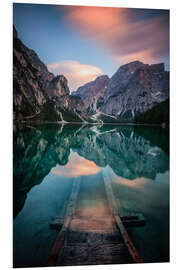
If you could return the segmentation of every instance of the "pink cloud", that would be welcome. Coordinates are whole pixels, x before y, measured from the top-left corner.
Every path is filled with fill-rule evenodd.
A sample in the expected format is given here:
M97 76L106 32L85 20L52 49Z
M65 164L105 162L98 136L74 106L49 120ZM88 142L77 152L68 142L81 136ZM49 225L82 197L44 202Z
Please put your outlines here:
M127 63L127 61L140 60L151 63L155 62L157 58L168 57L169 49L169 34L168 15L165 14L150 18L143 19L137 16L133 16L134 9L118 8L94 7L70 7L66 9L65 20L81 34L81 35L97 44L106 51L116 60L122 63Z
M80 86L81 86L86 83L95 79L99 76L103 74L102 70L99 67L91 65L83 64L82 64L77 61L65 60L67 61L56 62L58 63L53 63L48 65L48 69L55 74L63 74L68 80L68 84L69 86L71 91L77 90L76 89Z

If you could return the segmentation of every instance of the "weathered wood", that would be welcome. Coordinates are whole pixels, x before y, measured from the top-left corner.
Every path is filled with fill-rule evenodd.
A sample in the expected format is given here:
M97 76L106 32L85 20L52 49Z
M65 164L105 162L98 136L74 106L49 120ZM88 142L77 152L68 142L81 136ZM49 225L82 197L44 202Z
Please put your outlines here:
M78 179L74 179L72 190L68 203L65 216L63 225L54 244L52 248L51 253L48 259L47 265L49 266L53 266L56 264L57 256L58 256L60 251L63 246L63 245L67 231L71 221L73 215L74 215L77 197L78 195L80 184L80 178L76 178Z
M130 256L128 258L127 255L126 249L123 243L121 242L122 243L108 244L102 244L102 243L90 245L79 244L77 247L77 245L73 245L65 246L63 252L65 256L62 256L62 260L60 262L61 265L71 266L78 265L92 265L105 264L126 263L132 263Z
M138 213L134 215L130 215L126 216L128 215L120 216L120 217L125 227L135 227L144 226L146 223L144 216L140 213Z
M125 244L128 249L129 252L132 257L133 261L137 263L142 263L143 261L141 257L139 255L131 240L121 219L118 214L118 209L115 200L111 184L111 181L109 176L103 169L103 173L105 188L107 195L107 199L108 199L111 210L117 223L117 225L120 231L123 238Z
M48 256L47 266L53 266L56 264L58 253L59 255L59 252L63 246L67 229L70 223L71 219L71 218L72 217L68 216L65 221L62 227L62 228L59 233L53 246L49 257Z
M142 263L143 261L141 257L139 255L130 238L125 227L122 222L119 216L115 216L116 221L122 235L124 241L134 261L134 262L138 263Z
M120 215L120 217L125 227L135 227L144 226L146 223L144 218L142 214L140 213L133 213L135 214L124 215ZM87 219L82 218L84 217L74 216L72 220L72 223L75 218L75 220L79 220L83 223L82 224L86 222L90 223L89 226L92 226L92 222L98 222L98 223L100 227L103 222L103 225L107 223L110 219L112 222L112 217L110 216L95 217L90 219L90 220L86 218ZM52 229L59 230L62 228L64 221L64 217L55 217L55 218L50 225L51 230ZM103 230L103 227L102 228Z
M110 233L106 233L106 231L102 232L98 232L76 231L78 230L73 231L70 229L67 235L65 243L60 257L58 257L57 265L81 265L102 264L125 263L132 263L133 261L129 253L127 248L124 243L117 227L116 230Z
M131 213L124 216L119 215L118 209L112 189L110 177L106 174L101 174L105 186L104 195L106 197L106 207L110 210L101 212L103 214L96 213L87 216L83 211L78 211L76 203L79 189L78 180L75 180L72 190L72 192L67 205L65 217L56 217L50 226L59 230L59 233L48 260L48 266L61 265L81 265L102 264L125 263L142 262L142 261L129 236L124 226L129 226L136 225L143 222L143 217L141 214ZM80 196L79 200L83 200Z

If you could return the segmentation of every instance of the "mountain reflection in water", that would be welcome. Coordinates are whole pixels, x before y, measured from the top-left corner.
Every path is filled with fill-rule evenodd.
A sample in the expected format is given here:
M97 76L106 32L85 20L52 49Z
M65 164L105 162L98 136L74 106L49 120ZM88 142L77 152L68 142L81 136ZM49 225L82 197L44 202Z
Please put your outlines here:
M163 128L120 126L103 126L98 128L97 126L90 126L64 125L51 125L41 126L14 126L14 154L13 158L14 166L14 216L16 216L23 207L27 194L33 186L40 184L45 177L50 171L55 174L64 175L70 177L98 173L102 167L109 165L115 174L126 179L131 180L143 177L151 179L155 179L157 173L161 173L165 172L169 169L168 146L168 131L161 129Z

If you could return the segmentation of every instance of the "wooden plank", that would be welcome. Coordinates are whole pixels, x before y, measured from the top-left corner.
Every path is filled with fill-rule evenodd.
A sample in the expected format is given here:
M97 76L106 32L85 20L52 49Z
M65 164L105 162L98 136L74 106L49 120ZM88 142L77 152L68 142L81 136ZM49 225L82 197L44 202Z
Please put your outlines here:
M143 215L140 213L138 213L134 215L133 214L121 216L120 217L125 227L136 227L143 226L147 223L146 222Z
M140 213L133 213L135 214L124 215L120 215L120 217L125 227L135 227L144 226L146 223L144 218L142 214ZM111 218L113 217L109 216L96 217L89 219L78 216L74 216L72 220L72 222L75 220L79 220L83 223L82 224L85 222L98 222L100 225L103 221L105 223L113 219ZM60 230L62 227L65 220L64 217L55 217L55 218L50 225L50 227L51 229ZM102 228L103 230L103 227Z
M139 255L130 238L125 227L122 222L119 216L115 216L116 221L122 236L125 243L128 249L130 254L131 254L132 258L134 261L134 262L138 263L142 263L143 261L141 257Z
M121 242L122 243L108 244L104 244L100 243L95 245L85 245L83 244L67 246L65 247L63 253L64 251L65 256L63 256L63 260L61 261L61 265L67 266L82 265L95 265L102 264L125 263L132 263L131 256L130 258L129 253L127 257L127 251L125 245Z
M49 266L53 266L56 264L57 258L61 249L63 246L66 234L71 221L73 216L75 212L76 203L79 190L80 184L81 179L79 178L75 179L74 180L73 185L71 193L66 210L65 219L64 217L64 222L60 231L53 246L49 257L48 258L47 265Z
M103 219L93 218L91 219L73 218L71 224L71 228L72 230L81 231L85 231L89 232L93 231L93 232L97 231L99 232L101 231L105 233L112 232L116 227L114 219L111 218L107 219Z
M107 198L109 202L110 208L115 219L118 227L120 231L123 238L125 244L134 262L138 263L142 263L143 261L141 257L139 255L131 240L123 223L121 219L118 214L118 210L113 192L109 175L103 169L103 172L102 170L105 187L105 189L107 194Z

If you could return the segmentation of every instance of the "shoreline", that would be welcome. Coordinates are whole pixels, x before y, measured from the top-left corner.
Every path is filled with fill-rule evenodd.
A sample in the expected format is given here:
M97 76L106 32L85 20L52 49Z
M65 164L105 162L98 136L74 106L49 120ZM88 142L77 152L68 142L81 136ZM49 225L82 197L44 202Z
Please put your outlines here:
M16 124L39 124L45 125L43 124L52 124L69 125L99 125L101 126L106 125L123 126L155 126L159 127L166 128L170 126L171 125L167 124L165 126L161 126L163 125L161 124L140 123L106 123L101 123L79 122L65 122L55 121L57 122L49 121L42 121L44 122L36 121L15 121L14 119L13 124L13 125Z

